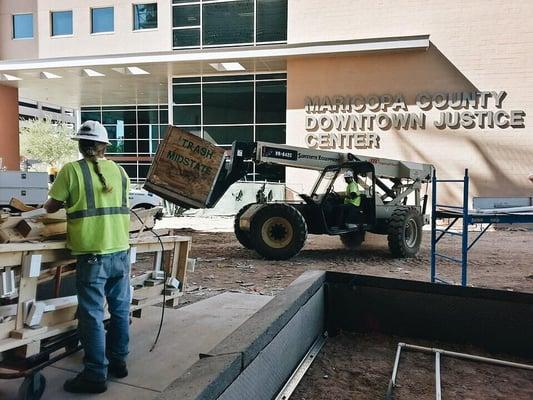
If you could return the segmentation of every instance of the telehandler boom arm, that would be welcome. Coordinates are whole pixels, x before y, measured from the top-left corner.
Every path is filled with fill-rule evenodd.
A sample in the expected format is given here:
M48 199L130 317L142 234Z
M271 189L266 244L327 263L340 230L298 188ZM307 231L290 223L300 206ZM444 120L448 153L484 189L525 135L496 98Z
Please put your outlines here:
M398 183L403 179L421 183L430 181L432 170L431 164L426 164L381 158L356 155L347 153L319 150L266 142L234 142L231 155L221 169L208 201L207 207L213 207L220 198L232 184L245 176L246 172L245 163L250 161L259 164L268 164L321 171L325 168L332 165L341 165L350 161L365 161L373 164L376 177L376 184L392 198L391 190L381 179L389 179Z

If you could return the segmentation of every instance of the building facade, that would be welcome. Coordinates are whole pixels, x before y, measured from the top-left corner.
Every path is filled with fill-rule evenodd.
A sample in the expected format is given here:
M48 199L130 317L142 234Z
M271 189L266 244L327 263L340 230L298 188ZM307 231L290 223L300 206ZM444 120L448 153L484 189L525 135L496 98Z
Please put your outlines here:
M0 10L0 102L10 103L16 95L80 110L80 120L98 119L107 127L113 141L109 154L124 166L134 179L143 180L168 124L178 125L226 148L235 140L259 140L435 164L440 178L460 178L468 167L474 195L501 196L531 195L529 176L533 171L533 141L528 121L533 105L533 65L529 55L533 47L533 31L528 27L533 14L533 4L520 1L445 1L381 0L373 2L350 0L276 0L69 0L2 0ZM297 191L308 191L316 173L270 166L249 166L249 178L284 182ZM10 129L2 133L4 160L16 159L13 116L0 107L0 120ZM444 193L449 197L459 199L457 190L449 186Z

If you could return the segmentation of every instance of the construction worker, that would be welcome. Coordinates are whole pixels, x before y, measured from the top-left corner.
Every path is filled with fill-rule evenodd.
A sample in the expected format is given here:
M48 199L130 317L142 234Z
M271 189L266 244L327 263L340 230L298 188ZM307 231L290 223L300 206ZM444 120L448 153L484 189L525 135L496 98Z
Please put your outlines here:
M354 179L354 174L352 170L347 170L344 174L344 179L347 185L343 204L339 206L338 211L338 226L344 226L350 221L350 217L354 215L355 211L360 207L361 203L361 197L359 193L358 186Z
M47 167L47 170L49 178L49 183L53 183L56 177L58 172L59 172L57 167L55 165L51 165Z
M86 121L72 139L77 140L83 159L66 164L59 172L50 191L49 198L44 207L50 214L65 206L67 214L67 246L76 257L76 283L78 299L78 328L80 341L84 349L84 370L74 378L67 380L64 385L65 391L75 393L101 393L107 390L106 380L109 374L118 378L127 377L126 357L128 353L129 336L130 274L129 235L130 218L128 205L129 179L124 169L113 162L104 158L106 147L110 144L106 130L98 121ZM106 299L111 317L106 338L104 327L104 304Z

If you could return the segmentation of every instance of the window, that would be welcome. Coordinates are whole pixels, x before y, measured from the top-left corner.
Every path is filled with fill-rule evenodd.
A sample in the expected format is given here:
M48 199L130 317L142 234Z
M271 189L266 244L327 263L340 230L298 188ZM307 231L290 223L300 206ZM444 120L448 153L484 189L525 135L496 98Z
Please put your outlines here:
M203 5L203 45L242 44L252 44L254 41L254 0L244 0L240 1L223 3L211 3Z
M286 143L286 109L287 77L285 73L218 75L198 77L177 77L173 79L173 124L202 137L224 148L228 148L235 141L264 141L278 143ZM284 181L285 177L284 167L275 166L263 167L250 165L250 174L255 180Z
M264 42L287 41L287 0L257 0L257 42Z
M91 33L105 33L114 32L114 7L106 7L104 8L95 8L91 9Z
M240 82L212 84L204 84L203 91L203 104L204 124L253 124L253 109L254 83L253 82Z
M177 49L194 47L199 48L206 46L249 45L255 45L271 43L282 43L287 41L287 16L288 0L224 0L218 1L196 0L173 0L173 47Z
M136 30L155 29L158 27L157 14L157 3L151 3L149 4L134 4L133 7L133 29Z
M33 38L33 14L18 14L13 16L13 39L29 39Z
M52 36L56 36L71 35L73 34L73 16L72 11L56 11L51 13L51 32Z
M121 157L119 164L125 168L133 181L141 181L145 179L148 171L150 159L155 153L168 128L168 105L148 104L150 105L116 105L81 107L81 121L94 120L101 122L107 130L111 144L106 151L111 159L115 157Z

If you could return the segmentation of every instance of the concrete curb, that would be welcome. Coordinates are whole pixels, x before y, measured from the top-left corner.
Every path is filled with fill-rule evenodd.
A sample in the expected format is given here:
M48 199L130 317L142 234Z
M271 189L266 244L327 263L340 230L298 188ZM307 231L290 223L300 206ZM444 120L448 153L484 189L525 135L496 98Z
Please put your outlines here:
M213 400L219 397L258 355L282 330L324 284L326 276L325 271L308 271L300 276L285 289L244 323L235 331L206 354L200 354L200 360L196 363L170 385L157 399L162 400L178 399L183 400Z

